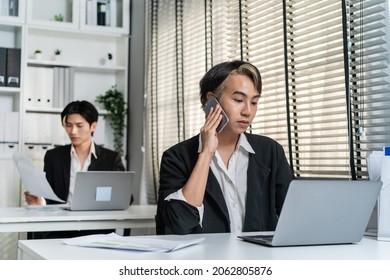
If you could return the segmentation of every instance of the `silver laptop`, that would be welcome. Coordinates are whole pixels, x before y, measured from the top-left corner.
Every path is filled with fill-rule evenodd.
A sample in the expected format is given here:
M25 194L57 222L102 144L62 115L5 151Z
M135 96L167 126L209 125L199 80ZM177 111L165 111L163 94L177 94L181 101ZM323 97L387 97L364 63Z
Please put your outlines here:
M72 200L68 209L77 211L86 210L124 210L128 208L130 204L133 187L133 183L134 171L89 171L85 172L76 172L75 187Z
M272 247L285 246L316 245L358 243L363 236L381 188L382 182L364 181L320 180L294 180L290 184L280 216L275 231L272 235L257 235L237 236L245 241Z

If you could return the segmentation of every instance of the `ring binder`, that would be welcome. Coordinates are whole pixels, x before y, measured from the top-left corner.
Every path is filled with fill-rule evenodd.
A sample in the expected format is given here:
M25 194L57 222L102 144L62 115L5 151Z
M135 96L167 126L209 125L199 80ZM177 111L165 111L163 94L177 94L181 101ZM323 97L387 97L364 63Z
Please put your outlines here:
M11 87L20 87L20 77L21 49L17 48L8 48L6 54L6 86Z
M5 79L6 81L6 48L0 48L0 86L5 86L6 84Z

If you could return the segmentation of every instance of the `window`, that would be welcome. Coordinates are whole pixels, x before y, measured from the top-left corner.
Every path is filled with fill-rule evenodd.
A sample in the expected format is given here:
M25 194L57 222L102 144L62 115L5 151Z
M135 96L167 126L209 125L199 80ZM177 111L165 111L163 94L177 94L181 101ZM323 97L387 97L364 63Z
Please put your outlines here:
M389 69L389 42L388 25L389 17L388 4L386 0L367 1L355 0L351 0L348 12L349 21L350 57L350 82L351 104L353 131L353 159L357 177L364 177L368 177L365 159L372 150L382 150L383 147L390 145L390 100Z

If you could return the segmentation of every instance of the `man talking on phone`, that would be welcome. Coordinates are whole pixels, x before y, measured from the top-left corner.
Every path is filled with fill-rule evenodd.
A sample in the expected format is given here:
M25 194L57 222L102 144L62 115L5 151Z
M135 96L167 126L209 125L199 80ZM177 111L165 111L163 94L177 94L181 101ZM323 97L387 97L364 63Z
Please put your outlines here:
M294 177L281 145L268 137L251 134L247 132L257 112L257 105L261 97L262 84L260 72L254 65L243 61L222 62L210 69L200 81L200 100L206 113L205 122L198 135L177 144L165 151L161 159L159 196L156 223L157 234L173 233L178 234L232 232L257 231L274 231L289 184Z

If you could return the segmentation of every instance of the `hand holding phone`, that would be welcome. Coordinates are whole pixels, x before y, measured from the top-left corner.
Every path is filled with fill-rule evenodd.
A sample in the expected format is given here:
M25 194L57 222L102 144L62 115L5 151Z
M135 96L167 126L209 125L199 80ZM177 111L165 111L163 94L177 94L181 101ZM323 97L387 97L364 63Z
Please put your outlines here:
M219 104L217 100L214 96L211 96L207 102L204 109L206 116L208 114L211 108L215 108ZM222 119L216 130L218 134L219 133L220 133L226 125L227 124L229 120L227 116L222 107L221 108Z

